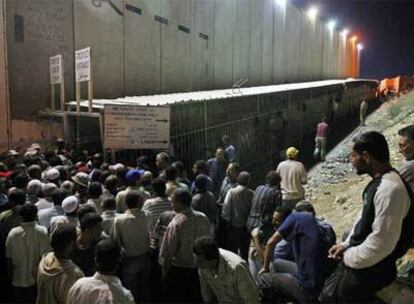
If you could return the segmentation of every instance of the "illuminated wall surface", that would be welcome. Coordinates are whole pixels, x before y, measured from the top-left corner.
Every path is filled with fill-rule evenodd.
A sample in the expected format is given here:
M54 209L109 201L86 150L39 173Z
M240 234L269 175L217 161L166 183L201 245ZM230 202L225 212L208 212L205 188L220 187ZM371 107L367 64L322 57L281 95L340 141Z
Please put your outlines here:
M74 100L74 50L91 46L93 59L94 98L113 98L127 95L141 95L227 88L240 79L249 79L245 86L250 86L353 77L358 74L358 61L355 43L343 38L338 31L331 31L320 19L312 20L302 11L288 3L283 8L272 0L69 0L6 0L6 18L11 114L13 118L31 119L38 110L50 105L49 66L49 57L58 54L63 54L65 69L65 82L67 99ZM84 98L87 90L82 85Z

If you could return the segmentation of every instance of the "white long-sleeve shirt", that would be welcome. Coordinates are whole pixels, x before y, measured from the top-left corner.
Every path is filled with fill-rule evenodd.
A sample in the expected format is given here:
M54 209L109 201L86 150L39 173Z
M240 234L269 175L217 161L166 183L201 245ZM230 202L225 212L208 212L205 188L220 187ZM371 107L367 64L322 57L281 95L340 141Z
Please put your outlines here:
M356 269L361 269L370 267L380 262L390 254L395 248L401 234L402 224L404 219L408 213L410 206L410 198L406 189L398 174L392 171L383 175L381 182L374 197L375 217L372 227L372 231L364 241L360 245L348 248L344 253L344 262L346 266ZM355 227L355 225L350 234L350 235L343 245L348 246ZM360 212L355 224L359 222L362 212Z

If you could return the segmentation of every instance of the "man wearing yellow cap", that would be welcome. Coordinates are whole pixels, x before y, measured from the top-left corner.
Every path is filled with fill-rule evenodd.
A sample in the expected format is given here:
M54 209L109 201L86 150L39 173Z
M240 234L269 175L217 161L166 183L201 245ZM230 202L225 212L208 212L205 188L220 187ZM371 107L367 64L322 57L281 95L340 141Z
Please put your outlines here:
M295 147L289 147L286 151L287 159L278 164L276 171L281 177L282 199L282 204L292 209L294 208L297 202L304 199L304 192L303 184L307 184L307 174L306 170L304 166L301 162L297 161L296 158L299 152Z

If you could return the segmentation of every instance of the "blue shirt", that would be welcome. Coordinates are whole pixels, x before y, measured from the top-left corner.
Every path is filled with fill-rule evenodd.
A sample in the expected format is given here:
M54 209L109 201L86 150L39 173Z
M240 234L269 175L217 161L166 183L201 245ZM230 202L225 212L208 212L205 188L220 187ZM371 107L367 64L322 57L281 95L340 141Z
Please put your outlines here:
M319 288L321 283L320 266L321 258L319 255L319 232L316 220L312 213L304 212L294 212L286 218L278 230L285 240L290 241L292 244L294 256L298 269L294 276L302 287L311 291Z
M293 252L292 243L283 239L275 246L273 256L274 260L277 259L282 259L286 260L293 261L295 260Z
M235 157L236 150L234 146L233 145L229 145L226 149L225 147L225 153L227 157L230 162L234 161Z
M207 161L207 164L209 172L209 176L213 182L213 187L214 185L213 192L216 194L218 194L223 181L226 176L226 173L227 165L228 164L219 162L217 158L212 158Z
M206 176L207 178L207 185L206 190L212 192L214 187L212 179L208 176ZM197 188L195 186L195 182L194 180L191 184L191 188L190 188L192 193L195 194L197 192Z

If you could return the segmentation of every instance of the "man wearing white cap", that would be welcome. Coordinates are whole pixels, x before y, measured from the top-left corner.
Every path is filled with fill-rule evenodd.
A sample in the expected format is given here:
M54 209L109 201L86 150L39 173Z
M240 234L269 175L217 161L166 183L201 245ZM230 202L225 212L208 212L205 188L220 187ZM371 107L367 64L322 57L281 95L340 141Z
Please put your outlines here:
M56 184L58 187L60 184L60 173L58 169L54 168L50 168L50 169L46 171L45 177L48 182Z
M64 190L60 189L58 189L57 193L53 196L53 200L54 204L52 208L43 209L38 212L38 220L39 224L47 228L49 228L51 218L61 215L64 215L64 211L61 205L63 201L68 195Z
M44 198L39 199L36 204L35 204L39 211L43 209L45 209L53 207L53 195L57 194L58 188L55 184L51 183L46 183L43 187L43 194Z
M27 189L27 199L31 204L35 204L39 199L39 194L41 194L43 189L43 185L40 181L36 179L32 179L28 184Z
M295 205L298 201L303 200L305 192L302 184L307 184L307 174L306 170L304 166L301 162L297 161L296 158L299 152L295 147L289 147L286 152L287 160L280 162L276 170L276 171L281 177L282 199L282 204L294 210Z
M51 218L50 223L50 229L49 229L51 233L56 229L56 227L63 223L70 223L74 225L76 228L79 224L79 220L77 216L77 211L79 206L79 202L76 196L70 196L66 198L65 198L62 203L62 207L65 214L66 215L56 216Z

